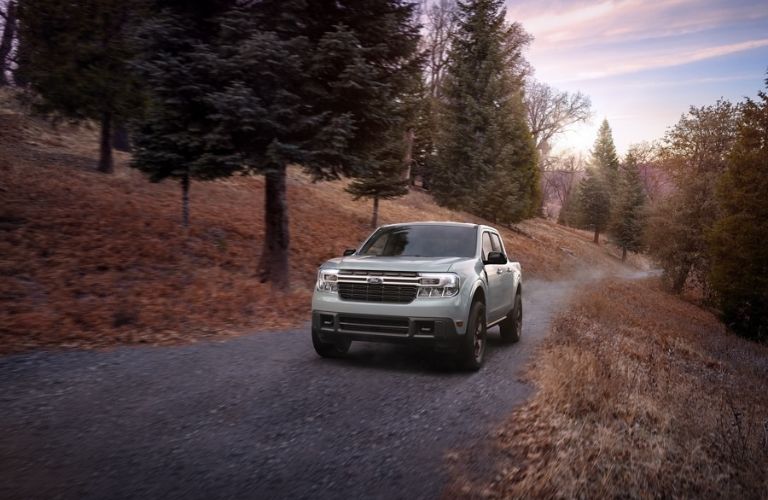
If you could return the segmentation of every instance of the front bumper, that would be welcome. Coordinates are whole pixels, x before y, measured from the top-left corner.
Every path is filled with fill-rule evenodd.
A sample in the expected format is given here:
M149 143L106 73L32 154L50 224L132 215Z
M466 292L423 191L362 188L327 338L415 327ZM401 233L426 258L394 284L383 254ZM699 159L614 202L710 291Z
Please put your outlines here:
M369 315L312 310L312 328L325 343L343 339L361 341L395 343L406 343L430 345L439 350L454 350L458 341L464 336L463 332L458 332L454 320L449 318Z

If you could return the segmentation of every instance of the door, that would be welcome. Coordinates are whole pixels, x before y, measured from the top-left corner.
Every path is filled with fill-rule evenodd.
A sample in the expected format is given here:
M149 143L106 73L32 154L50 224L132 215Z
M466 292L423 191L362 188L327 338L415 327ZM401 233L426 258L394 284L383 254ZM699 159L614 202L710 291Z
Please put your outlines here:
M514 299L516 291L515 286L515 276L513 267L507 254L508 263L499 267L498 274L500 278L501 304L500 317L510 313L514 305ZM493 251L498 251L506 254L503 244L498 234L492 233L490 234Z
M488 287L486 301L487 310L486 315L488 323L496 321L507 313L502 309L505 303L504 296L504 278L506 266L488 264L484 264L484 268L487 278L487 283ZM487 259L488 255L491 251L502 251L500 250L495 250L493 246L492 233L485 231L482 236L482 256L484 263Z

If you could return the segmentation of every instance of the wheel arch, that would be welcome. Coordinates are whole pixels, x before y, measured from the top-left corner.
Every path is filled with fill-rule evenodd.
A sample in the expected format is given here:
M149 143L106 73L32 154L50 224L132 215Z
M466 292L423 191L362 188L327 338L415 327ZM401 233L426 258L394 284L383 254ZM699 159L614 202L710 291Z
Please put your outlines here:
M487 306L486 294L485 289L481 281L478 280L475 284L474 288L471 294L471 298L470 305L475 303L477 300L482 301L483 304Z

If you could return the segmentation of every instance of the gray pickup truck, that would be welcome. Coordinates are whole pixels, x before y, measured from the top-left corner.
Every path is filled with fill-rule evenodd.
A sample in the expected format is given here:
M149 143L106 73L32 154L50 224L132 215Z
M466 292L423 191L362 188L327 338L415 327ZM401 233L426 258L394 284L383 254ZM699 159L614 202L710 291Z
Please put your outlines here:
M322 357L337 357L345 354L353 341L422 343L454 356L465 369L478 370L482 365L485 353L487 329L499 324L502 339L511 343L519 340L522 326L522 277L520 264L509 260L499 233L492 227L474 224L447 222L416 222L382 226L372 233L359 248L345 251L344 257L328 260L319 269L312 304L312 339L315 350Z

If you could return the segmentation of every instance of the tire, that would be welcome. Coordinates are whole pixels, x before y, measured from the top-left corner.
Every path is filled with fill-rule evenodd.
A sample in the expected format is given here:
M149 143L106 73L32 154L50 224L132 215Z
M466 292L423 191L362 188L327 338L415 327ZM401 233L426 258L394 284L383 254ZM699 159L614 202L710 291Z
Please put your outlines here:
M505 320L500 323L500 335L503 341L507 343L515 343L519 341L521 336L523 312L522 301L522 291L518 288L513 309Z
M487 332L485 314L485 306L481 301L477 301L472 304L467 325L467 331L460 347L459 356L459 362L462 368L469 371L476 371L480 369L483 363L487 341L486 343Z
M318 355L325 358L336 358L344 356L349 351L351 344L351 340L340 340L337 342L328 343L321 340L317 331L313 329L312 332L312 340L314 348Z

